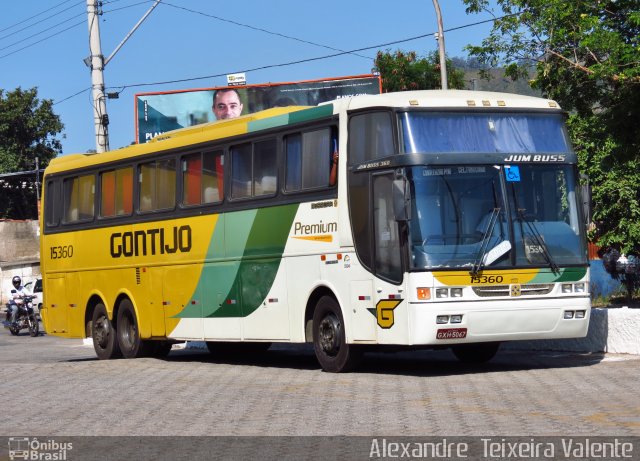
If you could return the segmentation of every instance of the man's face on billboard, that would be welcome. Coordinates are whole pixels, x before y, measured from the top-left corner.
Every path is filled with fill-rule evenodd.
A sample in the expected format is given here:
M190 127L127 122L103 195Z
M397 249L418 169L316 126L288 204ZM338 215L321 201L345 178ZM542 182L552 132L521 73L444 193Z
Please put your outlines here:
M238 95L235 91L226 91L222 92L218 91L216 94L213 106L213 111L217 120L234 118L240 116L243 109L243 105L240 101Z

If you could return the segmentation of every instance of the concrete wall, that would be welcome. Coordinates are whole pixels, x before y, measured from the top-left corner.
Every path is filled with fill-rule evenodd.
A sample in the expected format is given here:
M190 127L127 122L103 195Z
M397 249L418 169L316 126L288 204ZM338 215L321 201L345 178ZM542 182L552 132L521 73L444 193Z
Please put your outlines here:
M505 348L520 350L591 352L603 352L640 355L640 309L624 307L620 308L592 308L588 333L585 338L553 340L519 341L504 344Z
M0 305L4 305L7 301L9 291L12 287L11 282L12 278L17 275L22 278L23 284L41 278L39 259L39 232L38 221L15 221L8 220L0 222Z

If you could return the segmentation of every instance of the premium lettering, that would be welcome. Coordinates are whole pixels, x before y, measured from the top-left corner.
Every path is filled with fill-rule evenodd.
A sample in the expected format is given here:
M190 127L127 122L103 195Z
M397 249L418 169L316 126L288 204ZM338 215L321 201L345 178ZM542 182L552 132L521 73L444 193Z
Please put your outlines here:
M294 235L304 235L323 234L337 232L337 224L336 222L313 224L304 224L300 222L295 222L294 229Z
M159 228L143 230L139 230L131 232L113 233L110 238L110 253L113 258L152 255L161 254L172 254L178 252L185 253L191 251L192 241L192 231L190 226L186 225L178 227L173 227L169 229Z

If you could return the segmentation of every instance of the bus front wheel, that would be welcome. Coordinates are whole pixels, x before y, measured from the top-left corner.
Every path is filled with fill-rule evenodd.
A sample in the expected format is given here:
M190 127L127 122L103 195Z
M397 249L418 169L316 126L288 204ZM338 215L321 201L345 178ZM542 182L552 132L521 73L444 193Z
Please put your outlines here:
M140 337L137 319L132 303L127 298L120 303L117 318L117 330L116 330L119 347L122 353L125 358L136 358L145 356L149 356L153 352L154 346L151 341L143 341Z
M116 336L116 332L111 321L109 320L107 311L104 305L100 303L96 305L93 313L92 320L91 334L95 351L98 358L102 360L117 358L121 356L120 350Z
M342 313L338 304L335 299L329 296L324 296L318 301L313 317L313 342L316 357L324 372L345 372L353 369L360 363L362 356L362 350L355 345L347 344Z

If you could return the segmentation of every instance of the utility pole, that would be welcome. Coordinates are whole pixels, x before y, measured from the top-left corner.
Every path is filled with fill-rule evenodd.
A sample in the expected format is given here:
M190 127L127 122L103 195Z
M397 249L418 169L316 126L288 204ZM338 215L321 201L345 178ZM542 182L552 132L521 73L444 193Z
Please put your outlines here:
M103 74L104 66L104 56L102 56L99 26L99 20L101 1L97 0L87 0L87 5L90 51L90 56L84 61L91 68L92 90L92 103L94 111L94 121L96 140L96 152L100 153L109 150L108 129L108 125L109 121L106 109L106 104L104 90L104 78Z
M108 128L109 120L106 108L106 100L103 71L107 64L115 55L160 2L162 0L155 0L155 2L121 42L106 60L102 54L99 26L99 17L102 13L100 9L102 5L102 0L87 0L87 6L90 48L90 56L84 60L85 64L91 69L92 85L92 103L94 110L94 120L96 140L96 152L100 153L109 150ZM116 92L115 96L107 95L110 97L118 97Z
M38 220L40 219L41 211L40 189L39 170L39 157L35 156L35 166L36 180L35 184L36 188L37 208L37 214Z
M441 86L443 90L448 89L447 73L446 68L445 42L444 35L443 26L443 22L440 8L438 0L433 0L433 2L436 13L438 25L438 32L436 38L437 42L438 40L439 50L440 69L441 77Z

